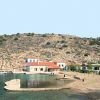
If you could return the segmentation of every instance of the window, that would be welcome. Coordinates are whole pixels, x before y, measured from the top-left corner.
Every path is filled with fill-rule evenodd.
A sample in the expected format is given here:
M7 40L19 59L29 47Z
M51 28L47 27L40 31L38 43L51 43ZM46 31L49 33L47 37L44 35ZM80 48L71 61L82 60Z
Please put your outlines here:
M99 70L99 67L94 67L94 70Z
M32 60L29 61L32 62Z
M37 71L37 68L34 68L34 71Z
M43 71L43 68L40 68L40 71Z

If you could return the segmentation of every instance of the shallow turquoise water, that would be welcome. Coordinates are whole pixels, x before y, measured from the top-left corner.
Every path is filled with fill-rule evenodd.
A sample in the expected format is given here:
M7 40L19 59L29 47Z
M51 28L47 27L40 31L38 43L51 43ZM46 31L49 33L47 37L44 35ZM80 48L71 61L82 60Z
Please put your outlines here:
M37 80L41 79L42 81L45 80L50 81L51 78L51 81L54 77L52 79L52 76L48 78L48 76L34 76L35 75L31 76L26 76L22 74L15 75L11 74L3 74L1 75L0 76L0 100L88 100L86 95L77 93L78 92L66 89L61 90L57 91L58 90L52 91L45 91L29 92L9 92L5 91L3 87L4 87L5 83L4 85L4 82L11 79L18 78L22 79L23 81L22 83L26 81L27 80L23 80L23 79L27 78L25 79L29 78L28 82L29 81L32 80L33 83L34 77L36 77ZM57 84L56 82L55 86ZM51 84L50 86L52 86ZM54 82L55 84L55 81Z

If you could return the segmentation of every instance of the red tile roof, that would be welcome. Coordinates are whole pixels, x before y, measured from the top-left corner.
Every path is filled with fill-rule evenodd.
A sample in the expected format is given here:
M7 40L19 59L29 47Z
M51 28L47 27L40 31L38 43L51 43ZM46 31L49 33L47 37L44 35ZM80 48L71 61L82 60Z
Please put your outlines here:
M48 66L49 69L59 69L59 67L55 65L56 66Z
M59 66L58 68L57 63L53 62L28 62L24 65L27 66L46 66L51 69L59 69Z

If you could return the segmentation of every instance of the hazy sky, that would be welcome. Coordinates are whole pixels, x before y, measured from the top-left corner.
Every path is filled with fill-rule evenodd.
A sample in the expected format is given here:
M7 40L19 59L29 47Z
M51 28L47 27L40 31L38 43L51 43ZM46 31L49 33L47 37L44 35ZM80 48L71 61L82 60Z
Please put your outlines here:
M100 36L100 0L0 0L0 34L11 34L21 32L19 33L27 32L46 33L60 33L76 35L84 37L96 37Z

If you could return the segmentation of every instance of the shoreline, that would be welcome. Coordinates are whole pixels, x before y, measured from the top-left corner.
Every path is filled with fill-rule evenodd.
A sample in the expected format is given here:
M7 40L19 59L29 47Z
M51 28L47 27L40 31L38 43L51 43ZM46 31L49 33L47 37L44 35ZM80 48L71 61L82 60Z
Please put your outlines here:
M70 89L76 91L77 93L81 93L86 95L89 99L90 100L99 100L98 97L99 99L100 92L99 93L99 95L95 92L99 91L100 91L100 80L100 76L99 75L91 74L87 74L75 72L63 72L63 74L58 74L58 78L61 79L63 79L63 77L64 73L66 76L64 79L69 79L73 79L74 81L68 84L67 84L64 86L57 88L41 88L43 89L39 88L23 89L23 88L19 90L22 91L40 91L43 90L41 91L51 90L49 91L55 90ZM81 78L79 79L74 79L74 76ZM12 84L10 88L13 87L15 87L14 83L12 87ZM14 90L15 92L17 88L17 92L19 87L18 87ZM84 78L84 81L81 80Z
M74 80L75 81L68 84L59 88L72 88L72 89L75 88L75 89L80 89L80 90L96 90L97 89L97 90L100 90L100 85L99 85L100 83L99 82L100 82L100 76L99 75L94 75L94 78L92 74L83 74L83 73L78 73L78 72L63 72L62 74L58 74L57 80L66 80L66 79L71 79L71 80ZM97 83L97 84L93 84L93 82L92 81L95 81L93 80L91 81L90 77L92 76L93 79L97 78L96 79L98 78L98 81L95 82L94 83ZM64 74L66 75L66 77L63 77ZM81 80L84 79L84 81ZM91 81L91 84L90 84L90 81ZM76 76L77 78L75 78ZM80 84L79 86L78 84ZM34 73L37 74L37 73ZM98 86L97 86L98 83ZM24 73L23 74L24 74ZM42 74L42 73L41 73ZM47 74L47 73L46 73ZM96 77L95 76L96 76ZM99 77L99 78L98 77ZM14 79L13 79L14 80ZM16 80L16 79L15 79ZM99 82L98 82L99 81ZM6 83L6 82L5 82ZM17 84L16 85L17 85Z
M69 88L78 92L79 93L84 93L89 99L90 100L100 100L100 75L90 74L74 72L66 72L68 73L64 73L72 77L76 76L81 78L80 79L80 80L77 79L75 79L75 81L71 83L70 82L67 86L66 84L66 88ZM84 78L84 81L81 80L82 79Z

